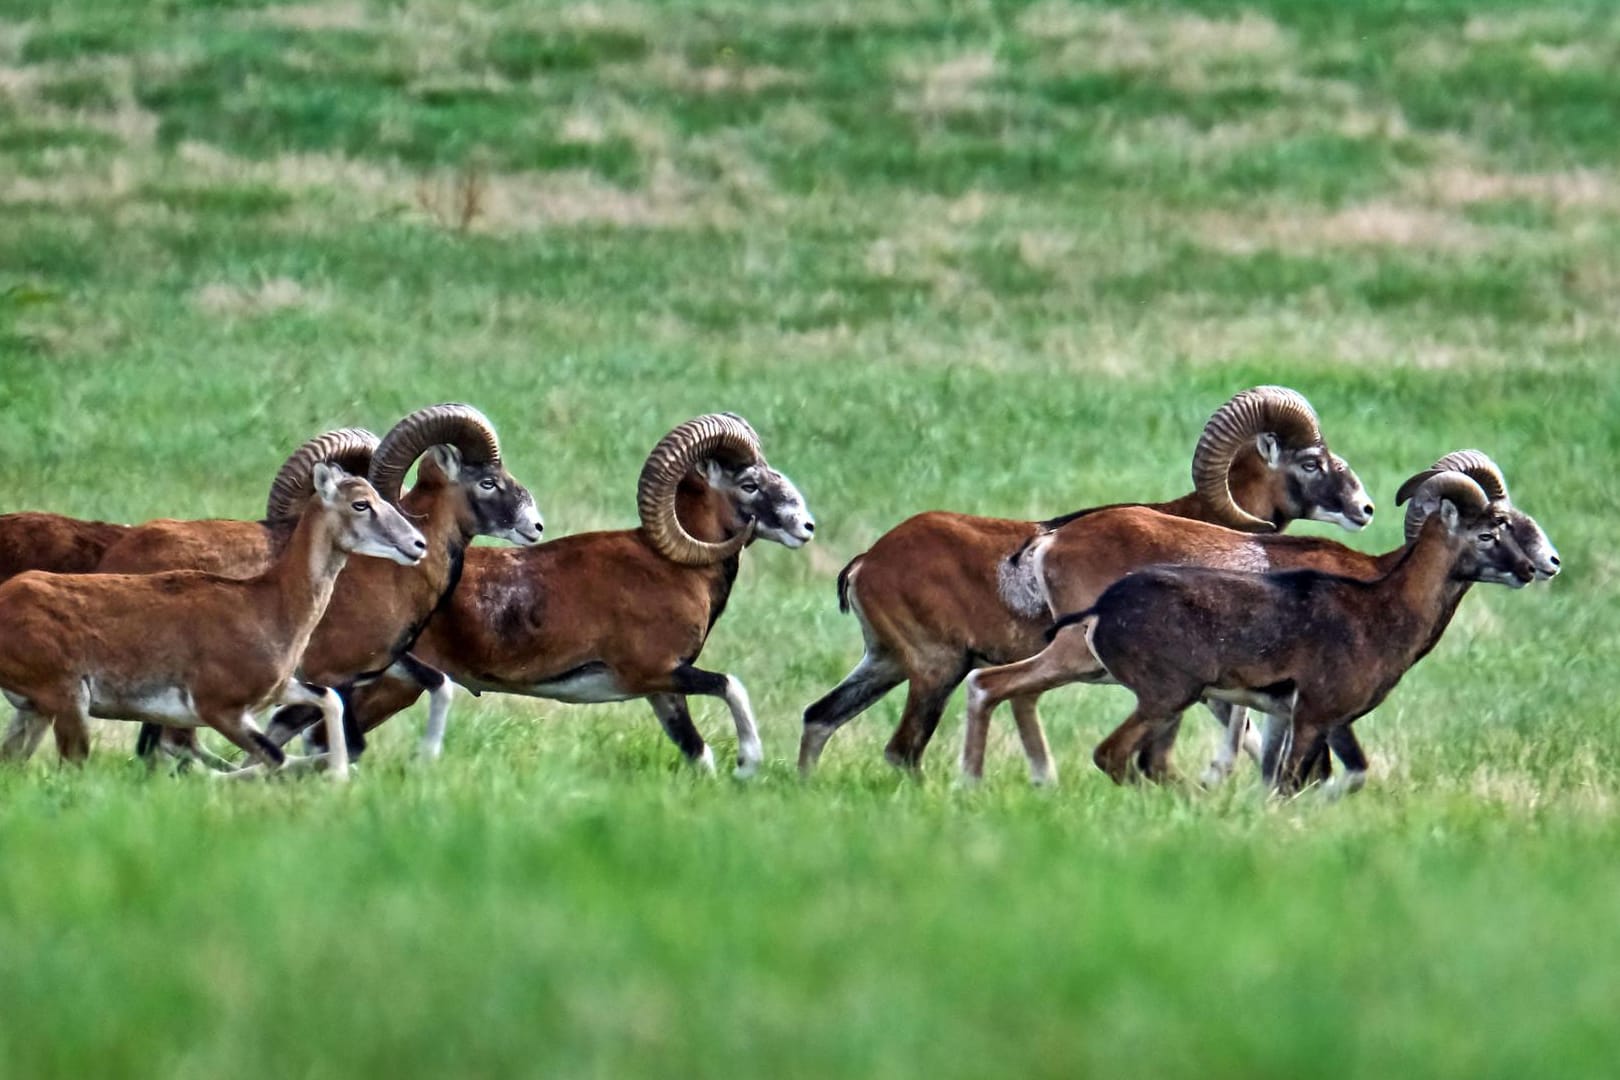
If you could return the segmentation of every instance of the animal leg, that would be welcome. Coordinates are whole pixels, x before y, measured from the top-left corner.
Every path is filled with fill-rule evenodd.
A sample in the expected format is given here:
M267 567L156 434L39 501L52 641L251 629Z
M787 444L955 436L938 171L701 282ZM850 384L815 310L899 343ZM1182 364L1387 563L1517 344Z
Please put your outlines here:
M1093 755L1094 764L1117 784L1123 784L1135 778L1133 769L1140 748L1145 740L1151 737L1152 733L1166 723L1172 716L1162 711L1146 708L1139 698L1137 708L1095 748Z
M1050 786L1056 784L1058 777L1057 772L1038 713L1038 695L1024 695L1012 699L1012 709L1016 725L1029 767L1031 783L1036 786Z
M868 708L902 681L905 674L896 662L868 651L847 677L831 691L807 707L803 715L803 726L798 761L801 776L809 776L816 768L826 743L837 729Z
M943 678L933 675L915 674L911 676L901 720L884 751L885 760L895 767L911 772L920 770L921 757L936 730L950 695L966 673L965 667Z
M0 743L0 760L11 761L26 761L34 754L51 724L50 719L31 706L19 706L15 711L13 719Z
M1200 777L1200 782L1207 787L1219 786L1233 770L1239 752L1245 749L1250 739L1250 726L1247 719L1247 710L1223 701L1209 700L1205 703L1223 729L1223 735L1217 746L1217 753ZM1255 753L1258 758L1259 744L1255 738Z
M961 769L963 779L971 783L981 778L989 724L994 709L1003 701L1014 699L1015 714L1034 783L1040 783L1043 772L1049 778L1053 774L1044 734L1033 706L1043 692L1072 682L1107 674L1086 643L1086 623L1064 628L1039 654L1019 662L977 670L968 676L967 708ZM1030 704L1023 718L1017 717L1018 699L1027 698Z
M738 739L737 764L734 775L739 778L748 778L756 773L763 759L763 752L751 704L744 685L731 675L706 671L689 665L683 665L674 672L674 681L677 692L687 695L696 694L719 697L725 701L732 715Z
M1170 763L1170 754L1174 746L1181 723L1181 715L1179 711L1170 721L1155 726L1138 751L1138 767L1142 775L1158 783L1176 782L1179 778Z
M715 772L714 756L693 722L684 695L666 693L649 695L648 700L663 729L688 761L699 770L711 775Z
M1327 736L1328 747L1344 767L1344 772L1324 785L1324 794L1331 799L1357 792L1365 786L1369 764L1364 751L1350 724L1333 727Z

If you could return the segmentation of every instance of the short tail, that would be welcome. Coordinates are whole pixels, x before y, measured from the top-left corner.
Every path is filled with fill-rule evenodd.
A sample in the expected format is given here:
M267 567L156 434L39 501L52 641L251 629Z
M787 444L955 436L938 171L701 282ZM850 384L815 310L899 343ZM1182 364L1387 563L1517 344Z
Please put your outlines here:
M1098 605L1093 606L1080 612L1064 615L1057 619L1045 633L1045 639L1049 644L1063 629L1080 622L1098 613Z
M848 563L840 572L837 578L838 602L840 613L850 613L849 589L850 575L862 557L858 556Z

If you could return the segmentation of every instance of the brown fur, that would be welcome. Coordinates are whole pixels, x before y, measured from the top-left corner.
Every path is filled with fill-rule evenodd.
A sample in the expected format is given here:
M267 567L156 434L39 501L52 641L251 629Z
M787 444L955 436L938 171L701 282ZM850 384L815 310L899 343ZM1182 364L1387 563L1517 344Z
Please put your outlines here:
M1242 534L1217 526L1172 519L1147 508L1120 508L1078 519L1058 530L1047 540L1042 563L1044 583L1056 611L1075 612L1092 608L1108 588L1132 572L1157 565L1252 571L1312 570L1367 582L1384 577L1399 564L1407 548L1372 556L1326 538ZM970 678L962 768L969 780L980 777L990 715L1002 701L1033 701L1057 686L1102 679L1107 675L1087 646L1081 629L1062 626L1047 645L1028 659L975 672ZM1540 534L1533 520L1506 502L1491 505L1489 512L1512 532L1521 528ZM1454 582L1425 651L1435 643L1467 589L1467 582ZM1364 754L1348 728L1334 737L1334 749L1343 759L1364 762ZM1161 768L1174 734L1151 747L1152 761L1143 760L1144 769ZM1048 779L1055 773L1050 762L1030 757L1031 772Z
M703 566L680 565L664 557L640 528L573 535L521 550L470 549L459 585L427 624L412 654L469 688L570 700L558 681L583 676L611 689L593 701L649 698L667 733L690 760L707 759L707 748L685 709L686 694L725 696L730 677L694 667L712 627L725 607L738 566L738 558ZM700 541L721 542L739 534L747 525L731 495L714 488L694 470L680 483L676 512L685 530ZM364 728L371 729L416 699L387 677L355 697L352 706ZM744 741L758 742L751 715L745 720L732 708L739 727L739 771L751 771L758 763ZM773 512L769 503L754 508L756 522ZM786 481L777 474L760 488L770 498L771 483Z
M1134 693L1138 703L1130 718L1097 747L1095 763L1117 781L1124 781L1142 749L1158 735L1173 737L1178 714L1207 692L1264 697L1291 717L1293 743L1284 753L1276 783L1285 794L1297 791L1305 779L1305 764L1323 751L1329 730L1347 725L1377 706L1410 667L1430 649L1454 611L1461 584L1473 580L1510 580L1522 587L1536 572L1498 515L1482 502L1477 508L1444 506L1452 521L1432 512L1415 543L1390 554L1395 565L1372 582L1312 571L1257 574L1198 568L1157 567L1128 576L1109 588L1094 607L1074 618L1105 670Z
M140 700L160 691L186 695L193 718L214 727L264 765L279 765L249 721L250 714L278 700L322 701L321 693L291 684L292 671L330 597L350 545L359 537L379 537L399 550L422 539L361 479L339 474L331 501L312 498L280 557L259 575L244 579L193 571L138 575L61 575L29 571L0 587L0 686L25 703L0 749L0 757L19 758L31 753L46 725L55 727L60 752L66 760L81 760L88 751L87 718L150 719ZM355 511L357 501L374 509Z
M951 692L974 667L1018 661L1041 650L1053 613L1042 605L1019 611L1009 607L1001 592L1001 573L1008 560L1046 532L1077 527L1109 509L1101 508L1045 523L979 517L939 511L916 515L889 531L845 569L845 595L861 621L867 644L866 659L841 685L806 709L799 761L801 772L811 772L832 732L902 680L910 684L902 717L884 753L892 765L916 769ZM1269 468L1252 445L1235 459L1227 483L1239 507L1279 528L1308 510L1289 489L1286 472ZM1219 521L1219 512L1195 492L1144 509L1193 521Z
M53 513L33 512L18 512L0 516L0 582L27 571L39 570L57 573L84 573L94 570L106 551L120 540L129 530L129 526L104 522L80 520Z
M276 524L225 519L182 520L158 519L130 528L118 542L110 546L94 569L103 573L145 573L182 568L239 577L260 573L268 565L292 532L290 523Z

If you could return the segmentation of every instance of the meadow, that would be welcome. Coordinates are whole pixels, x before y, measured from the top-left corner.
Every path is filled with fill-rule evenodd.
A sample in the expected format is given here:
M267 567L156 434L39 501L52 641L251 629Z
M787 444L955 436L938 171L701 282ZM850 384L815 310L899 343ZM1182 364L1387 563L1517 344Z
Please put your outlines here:
M353 784L216 785L135 765L132 725L103 724L88 767L64 771L49 751L0 775L0 1075L346 1076L1503 1076L1608 1074L1620 1053L1619 558L1610 549L1620 445L1620 11L1594 0L1281 0L1114 3L909 0L520 3L10 0L0 12L0 510L38 508L108 519L257 515L273 469L310 433L356 423L380 431L420 404L466 399L488 412L554 535L633 524L639 465L663 432L701 411L740 411L808 498L819 529L802 551L756 544L703 659L750 687L768 764L751 784L686 771L644 704L591 707L458 695L442 762L413 761L421 705L378 732ZM1373 756L1368 790L1344 801L1268 801L1249 768L1219 791L1114 787L1089 766L1090 749L1130 708L1116 688L1059 690L1043 704L1063 783L1029 790L1008 718L999 716L982 789L955 789L959 694L916 781L881 762L900 692L839 733L809 784L793 770L801 711L856 663L861 635L835 605L835 574L890 526L926 508L1040 519L1095 503L1179 496L1200 425L1236 389L1273 381L1302 390L1381 507L1350 544L1383 551L1400 543L1399 482L1452 448L1485 448L1562 551L1563 575L1526 591L1475 588L1440 645L1358 730ZM723 706L694 703L722 761L734 747ZM1179 760L1196 773L1215 728L1190 716Z

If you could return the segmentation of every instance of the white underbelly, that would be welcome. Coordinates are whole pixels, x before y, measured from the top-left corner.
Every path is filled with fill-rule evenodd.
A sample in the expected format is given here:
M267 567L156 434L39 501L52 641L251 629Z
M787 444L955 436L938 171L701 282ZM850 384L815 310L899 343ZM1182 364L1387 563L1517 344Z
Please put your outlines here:
M180 687L157 687L131 691L91 684L89 711L96 718L150 722L167 726L193 728L201 726L190 692Z
M630 700L645 695L628 693L618 683L611 673L606 671L592 671L586 673L533 684L494 683L471 679L457 680L469 689L478 692L495 692L542 698L573 704L603 703Z
M1238 689L1210 689L1205 692L1204 698L1216 700L1274 715L1286 717L1291 715L1294 695L1291 693L1285 697L1264 693L1253 689L1240 688Z

